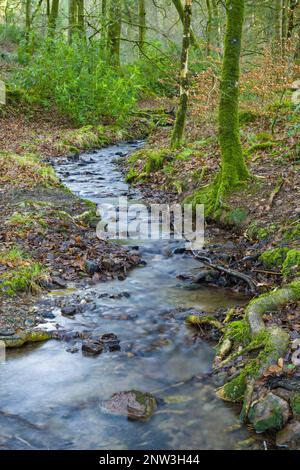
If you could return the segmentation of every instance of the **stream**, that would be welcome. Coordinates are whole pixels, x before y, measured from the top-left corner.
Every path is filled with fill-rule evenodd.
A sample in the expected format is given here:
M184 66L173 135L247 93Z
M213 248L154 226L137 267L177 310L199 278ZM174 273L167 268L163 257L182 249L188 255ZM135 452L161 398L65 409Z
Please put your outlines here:
M236 410L216 398L214 384L200 378L211 370L214 353L212 346L194 337L194 332L185 326L185 311L192 308L209 312L218 307L227 307L243 303L244 297L219 288L209 288L180 281L176 276L181 273L196 273L200 264L176 248L180 242L170 241L126 241L129 250L136 244L145 264L134 269L125 280L115 280L79 289L76 293L82 298L92 299L91 308L86 308L72 319L61 316L59 309L54 310L56 318L49 321L74 330L92 329L100 333L115 333L120 340L121 350L92 357L85 357L80 350L71 354L64 341L50 341L34 346L28 346L8 352L6 363L0 365L1 376L0 391L0 448L17 449L228 449L234 449L237 442L249 438L248 430L240 426ZM112 202L125 195L135 201L142 197L138 192L129 188L115 159L125 157L141 146L142 142L118 144L95 152L82 154L78 160L64 159L58 160L56 171L68 188L80 196L97 203ZM132 389L153 393L158 399L158 409L148 422L133 422L124 417L107 414L100 404L114 393Z

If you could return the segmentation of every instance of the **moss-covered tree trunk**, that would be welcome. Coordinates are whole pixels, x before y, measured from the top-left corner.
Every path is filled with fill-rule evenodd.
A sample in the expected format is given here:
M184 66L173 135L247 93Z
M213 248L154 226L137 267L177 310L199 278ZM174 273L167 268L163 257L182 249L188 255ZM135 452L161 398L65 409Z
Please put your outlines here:
M181 59L180 82L180 101L172 134L171 141L171 146L174 148L178 147L182 143L185 127L188 104L189 91L188 68L188 58L190 42L190 38L192 11L192 0L185 0L184 9L183 34L182 48Z
M288 28L288 14L289 0L282 0L282 47L282 52L284 55L286 51L286 47Z
M85 36L85 23L84 4L84 0L77 0L77 10L78 18L77 22L78 26L78 32L81 38L84 38Z
M300 1L296 8L295 13L295 19L296 37L296 41L295 56L295 60L300 66Z
M106 41L107 37L107 0L102 0L101 9L101 37L103 41Z
M68 9L69 7L68 16L68 40L69 44L72 44L74 34L77 28L77 19L78 15L77 0L69 0Z
M109 18L107 30L107 40L108 52L109 60L112 65L119 66L120 64L120 37L121 33L122 19L121 0L114 0L110 2L109 11Z
M274 20L275 40L275 46L274 50L278 52L278 47L279 45L281 49L282 39L282 0L275 0L275 11Z
M58 15L59 9L59 0L52 0L52 2L50 14L48 24L48 34L52 37L54 36L57 24Z
M213 24L212 7L211 2L210 0L206 0L207 12L207 16L206 35L206 52L207 56L210 56L211 52L212 42L212 28Z
M30 40L29 39L31 28L31 6L32 8L31 0L26 0L25 9L25 33L26 41Z
M295 11L298 4L298 0L290 0L289 2L288 19L287 38L290 39L292 38L294 30L295 24Z
M173 3L177 11L179 16L182 23L183 25L184 23L184 8L181 0L172 0ZM190 41L193 46L194 47L198 49L199 47L199 46L195 33L194 33L192 28L191 27L190 37Z
M219 6L216 0L212 0L212 4L213 22L213 37L214 37L218 52L221 48L221 43L220 45L221 39L220 23Z
M244 20L244 10L245 0L226 0L226 8L227 22L221 80L221 92L219 110L219 138L221 153L221 171L219 179L219 189L222 193L244 181L249 177L243 154L239 131L239 115L238 117L239 104L240 58L243 26Z
M145 0L138 0L138 7L139 27L139 46L140 52L142 55L145 46L146 28L146 11Z

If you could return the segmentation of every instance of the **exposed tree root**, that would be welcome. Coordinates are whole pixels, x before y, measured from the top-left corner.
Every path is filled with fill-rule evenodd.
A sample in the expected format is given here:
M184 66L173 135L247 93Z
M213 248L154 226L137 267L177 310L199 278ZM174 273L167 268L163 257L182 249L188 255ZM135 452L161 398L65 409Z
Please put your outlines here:
M209 325L223 332L224 328L223 324L211 316L205 316L189 315L186 319L186 323L191 326L195 327L199 327L205 325Z
M286 355L288 349L290 338L287 332L275 325L270 326L266 326L263 320L264 314L273 312L282 306L292 301L296 301L300 300L300 279L296 279L294 282L280 289L275 290L260 296L252 301L246 309L245 316L245 328L249 325L250 337L247 346L236 345L239 349L235 351L229 356L220 362L218 354L216 357L216 362L217 370L233 361L236 358L256 349L261 349L257 357L248 359L240 373L233 378L217 391L218 396L226 401L239 402L243 402L242 418L246 421L252 402L253 392L255 387L255 383L270 366L278 363L278 360ZM227 339L225 334L225 338L219 349L223 350L223 346Z

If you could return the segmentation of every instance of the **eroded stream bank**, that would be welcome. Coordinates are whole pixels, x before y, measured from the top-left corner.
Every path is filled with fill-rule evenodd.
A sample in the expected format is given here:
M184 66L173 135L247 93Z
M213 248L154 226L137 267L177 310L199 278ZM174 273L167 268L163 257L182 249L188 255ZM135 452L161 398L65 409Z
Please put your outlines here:
M232 449L249 436L248 431L241 427L236 411L216 398L214 385L207 376L212 366L214 350L185 326L184 319L191 310L213 311L216 307L226 307L245 302L243 297L218 288L208 288L178 280L177 276L183 272L193 275L199 268L199 263L187 255L178 253L176 242L149 242L128 249L138 251L145 263L131 272L125 280L113 280L78 289L69 295L47 296L37 305L44 315L44 327L65 331L65 341L52 341L8 352L6 363L1 365L0 404L0 447L8 449L84 449ZM115 163L115 157L122 158L138 147L140 143L117 145L88 154L81 155L77 161L65 159L57 164L56 170L68 188L80 196L97 203L111 202L123 194L137 200L141 195L130 190L124 181L122 173ZM158 401L157 411L149 421L141 423L107 413L102 404L114 393L133 389L154 393ZM118 336L120 349L113 352L106 352L92 357L82 354L80 335L113 333ZM62 309L74 305L76 311L71 315L62 315Z

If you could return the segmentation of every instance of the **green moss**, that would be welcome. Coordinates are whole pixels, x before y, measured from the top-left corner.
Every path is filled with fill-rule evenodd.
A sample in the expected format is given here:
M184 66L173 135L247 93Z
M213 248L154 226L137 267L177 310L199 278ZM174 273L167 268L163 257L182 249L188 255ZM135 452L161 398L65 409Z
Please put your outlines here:
M246 211L242 208L237 207L229 212L226 217L225 222L231 224L229 225L234 225L239 226L243 224L247 218L248 215Z
M241 319L243 320L234 321L228 324L226 328L225 337L226 337L232 341L237 345L248 345L251 340L251 334L249 325L246 319Z
M293 274L297 276L300 272L300 250L296 249L292 249L287 252L287 253L286 257L282 266L282 274L286 277L287 277Z
M266 132L261 132L255 135L255 140L258 142L268 142L272 141L272 135Z
M284 233L283 238L287 241L300 240L300 223L299 223L295 225L295 227L290 230L288 230Z
M65 132L63 137L56 145L57 150L60 152L74 152L82 150L86 150L100 146L106 145L108 142L108 138L106 134L106 130L103 126L99 126L95 128L92 126L85 126L78 129L70 131Z
M31 212L26 212L22 213L18 212L15 212L7 219L5 223L8 225L13 225L11 226L19 227L22 229L28 229L32 228L35 224L39 224L43 228L47 227L47 223L46 222L42 217L35 214Z
M146 157L146 162L144 166L143 171L147 174L157 171L163 168L165 160L170 154L169 150L164 149L158 150L160 151L152 150L148 151Z
M256 121L259 117L260 116L256 113L252 111L241 111L239 114L239 121L241 125L251 123Z
M269 142L262 142L254 144L245 151L246 156L247 155L250 155L258 151L261 151L270 149L277 145L277 143L272 141L267 141Z
M30 292L35 293L41 290L42 284L48 280L48 274L45 268L39 263L31 263L27 266L22 266L12 271L6 272L0 276L0 291L9 295L14 295L19 292Z
M0 264L16 266L20 264L25 260L23 259L27 259L26 255L17 247L14 247L8 251L4 251L0 252Z
M242 402L246 389L246 376L243 372L222 387L220 395L222 399L235 403Z
M289 250L288 248L277 248L269 250L268 250L263 253L260 257L259 259L263 264L266 268L280 268L282 265L286 257Z
M300 416L300 393L294 393L290 400L291 409L292 409L294 417L299 418Z
M129 184L138 179L139 174L137 170L134 168L130 168L127 174L126 175L125 181Z
M253 221L250 225L247 231L247 236L252 240L265 241L269 239L270 235L276 231L276 227L275 225L271 225L267 227L265 227L259 226L257 221Z

